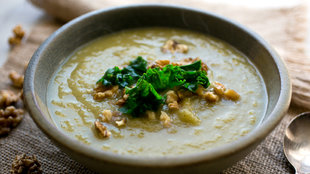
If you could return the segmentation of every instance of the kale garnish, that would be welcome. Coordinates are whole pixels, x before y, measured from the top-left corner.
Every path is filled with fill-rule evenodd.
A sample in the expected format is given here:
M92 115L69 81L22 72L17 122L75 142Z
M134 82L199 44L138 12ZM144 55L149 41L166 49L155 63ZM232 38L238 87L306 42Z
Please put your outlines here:
M97 82L101 82L105 86L118 85L123 88L126 87L126 92L129 96L124 105L124 106L120 108L121 113L129 114L136 117L142 115L145 111L150 110L157 110L160 105L164 103L165 97L159 94L161 92L178 86L186 89L190 91L195 93L199 84L205 88L207 88L210 84L206 72L201 70L201 62L200 60L188 65L181 66L167 65L161 69L159 68L153 68L147 69L147 63L142 57L138 57L138 58L131 62L129 66L126 67L121 70L117 67L112 68L107 70L103 77ZM137 84L133 87L130 87L135 83Z

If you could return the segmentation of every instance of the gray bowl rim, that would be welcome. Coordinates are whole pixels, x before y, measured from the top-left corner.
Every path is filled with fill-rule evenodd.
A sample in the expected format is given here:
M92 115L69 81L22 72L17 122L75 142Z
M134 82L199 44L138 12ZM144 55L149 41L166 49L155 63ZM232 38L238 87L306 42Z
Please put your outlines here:
M288 109L290 102L292 89L288 71L284 62L266 41L257 34L236 22L216 14L203 10L176 5L160 4L136 4L114 7L90 12L74 19L61 27L45 40L32 56L25 74L24 91L24 99L29 112L31 116L40 129L52 140L74 153L93 159L113 163L131 166L158 167L170 167L202 163L228 157L245 149L260 142L273 130L282 119ZM44 115L39 106L35 96L34 83L34 78L37 66L40 60L41 55L45 50L46 47L63 32L79 24L79 22L88 18L107 12L115 10L133 8L149 8L147 7L170 8L184 10L200 14L207 15L235 26L250 35L270 53L274 60L279 71L281 83L281 88L279 98L273 110L265 122L259 126L259 129L255 129L246 136L241 138L237 141L215 148L197 153L193 153L177 156L168 156L152 157L146 156L124 155L115 154L111 152L107 152L92 148L66 135L59 130L45 118L50 116L48 115Z

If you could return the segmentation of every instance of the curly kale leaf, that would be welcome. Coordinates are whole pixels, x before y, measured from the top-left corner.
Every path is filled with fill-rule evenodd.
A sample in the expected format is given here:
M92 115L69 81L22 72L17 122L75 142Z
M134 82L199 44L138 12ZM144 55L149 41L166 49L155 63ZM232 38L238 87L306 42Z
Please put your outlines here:
M207 88L210 84L210 83L205 71L186 71L183 73L183 77L185 81L182 85L185 88L191 91L192 92L196 92L199 84L205 88Z
M152 84L157 91L161 91L172 88L178 86L182 86L187 89L193 92L197 91L198 85L201 85L206 88L210 85L209 80L206 74L206 72L202 71L201 70L201 61L197 61L193 63L188 65L180 66L166 65L161 71L159 68L149 69L141 78L145 79L147 81Z
M140 56L135 59L135 60L130 62L130 64L126 67L122 69L118 67L111 68L106 71L104 75L97 83L102 83L102 85L107 86L119 85L121 88L125 88L126 86L130 86L137 82L138 79L146 72L147 68L147 61L145 60Z
M185 81L183 79L183 73L181 69L178 66L168 65L161 70L158 68L148 69L147 71L141 78L152 84L157 91L161 91L178 86L182 85Z
M152 84L143 79L139 79L136 86L133 88L126 88L126 92L129 96L125 104L120 110L122 113L129 114L135 117L137 117L144 113L145 111L150 110L157 110L159 106L159 105L164 103L164 98L160 95L157 92L154 88Z

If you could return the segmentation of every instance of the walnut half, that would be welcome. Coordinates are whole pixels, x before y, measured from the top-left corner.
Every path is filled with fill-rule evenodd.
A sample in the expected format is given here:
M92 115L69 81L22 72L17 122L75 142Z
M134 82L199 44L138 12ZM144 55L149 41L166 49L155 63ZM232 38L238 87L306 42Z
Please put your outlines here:
M105 98L109 98L111 97L118 92L119 87L118 85L110 87L107 88L102 85L98 85L94 90L93 96L94 100L99 101L101 101L105 99Z
M12 164L12 167L10 171L11 174L42 174L41 165L37 159L35 155L29 156L24 155L26 154L20 154L22 155L17 155L14 160Z

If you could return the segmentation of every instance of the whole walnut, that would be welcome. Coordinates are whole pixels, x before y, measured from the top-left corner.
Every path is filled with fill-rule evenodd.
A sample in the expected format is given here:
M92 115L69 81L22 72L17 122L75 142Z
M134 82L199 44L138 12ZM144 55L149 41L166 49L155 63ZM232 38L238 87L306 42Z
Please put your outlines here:
M35 155L29 156L24 155L26 154L20 154L22 155L17 155L14 160L12 164L12 166L11 171L10 169L11 174L41 174L42 172L41 168L40 170L41 165L37 159Z
M11 79L13 86L17 87L18 88L22 88L23 86L24 79L24 75L22 75L18 73L15 71L11 71L9 74L9 78Z
M0 136L8 134L8 133L22 121L24 112L22 109L17 109L13 106L9 106L4 109L6 110L0 109Z
M20 98L20 96L15 94L13 91L7 90L1 90L0 93L0 108L6 107L16 103Z

